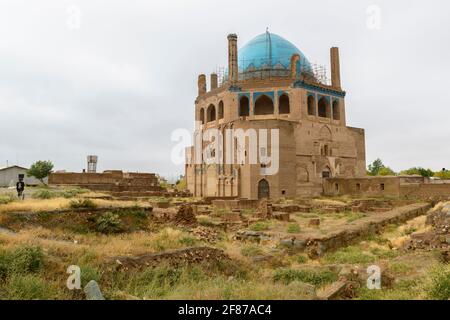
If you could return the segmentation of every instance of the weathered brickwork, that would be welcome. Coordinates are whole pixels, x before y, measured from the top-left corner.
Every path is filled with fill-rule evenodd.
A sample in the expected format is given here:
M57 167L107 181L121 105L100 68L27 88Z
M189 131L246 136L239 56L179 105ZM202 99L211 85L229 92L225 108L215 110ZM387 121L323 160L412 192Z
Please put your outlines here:
M229 38L229 68L228 77L216 88L216 76L212 77L213 81L212 90L206 91L206 75L199 75L199 95L195 102L195 116L197 133L202 133L211 128L216 128L225 135L226 129L257 129L279 129L279 172L269 176L259 160L256 164L243 163L225 164L206 164L203 153L199 156L192 147L187 150L187 157L192 160L186 164L186 173L188 188L196 197L231 197L251 199L261 198L261 181L266 185L270 198L305 196L313 196L322 194L324 177L365 177L365 134L363 129L347 127L345 107L345 93L341 88L339 69L339 55L337 47L331 50L332 84L323 84L307 71L298 73L299 54L292 54L290 70L260 70L257 78L249 76L250 71L241 69L235 34ZM271 140L266 148L271 151ZM250 146L246 143L244 149L249 150ZM205 141L201 147L207 147Z
M49 177L49 185L65 185L82 187L93 190L122 192L123 191L132 191L136 192L149 191L160 192L165 190L159 186L159 181L155 174L151 173L125 173L121 171L106 171L102 173L52 173Z

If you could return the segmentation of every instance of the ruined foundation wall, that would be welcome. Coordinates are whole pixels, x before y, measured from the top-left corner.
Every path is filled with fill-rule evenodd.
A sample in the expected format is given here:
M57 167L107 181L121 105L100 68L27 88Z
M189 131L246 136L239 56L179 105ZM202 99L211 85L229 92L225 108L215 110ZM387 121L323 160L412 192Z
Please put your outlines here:
M52 173L49 177L49 185L66 185L84 187L92 190L107 191L159 191L163 190L159 185L158 179L154 173L124 173L121 171L106 171L103 173Z
M450 184L445 184L432 183L428 184L404 185L400 186L400 196L405 197L430 198L437 197L450 198Z
M400 182L398 177L367 177L365 178L333 178L324 180L323 187L324 185L324 194L328 196L351 195L360 195L383 196L389 196L398 197L400 194Z

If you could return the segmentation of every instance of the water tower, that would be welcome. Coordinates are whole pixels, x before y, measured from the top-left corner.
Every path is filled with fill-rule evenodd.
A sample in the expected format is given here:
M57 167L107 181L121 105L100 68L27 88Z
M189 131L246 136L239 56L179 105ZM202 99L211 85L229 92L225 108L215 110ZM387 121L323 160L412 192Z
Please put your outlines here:
M97 172L97 168L98 156L93 155L89 155L88 157L87 155L87 172L90 173L95 173Z

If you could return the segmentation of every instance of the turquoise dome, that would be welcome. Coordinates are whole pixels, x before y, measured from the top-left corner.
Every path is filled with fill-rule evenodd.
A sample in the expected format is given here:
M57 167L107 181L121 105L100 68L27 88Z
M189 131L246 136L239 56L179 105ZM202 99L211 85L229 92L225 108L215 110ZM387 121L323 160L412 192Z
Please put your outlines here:
M256 37L250 41L240 49L238 51L238 59L239 67L241 72L247 72L256 70L273 69L289 69L292 55L297 54L301 57L297 67L298 72L306 72L311 73L312 70L310 62L306 59L305 55L293 44L280 36L272 33L266 32Z

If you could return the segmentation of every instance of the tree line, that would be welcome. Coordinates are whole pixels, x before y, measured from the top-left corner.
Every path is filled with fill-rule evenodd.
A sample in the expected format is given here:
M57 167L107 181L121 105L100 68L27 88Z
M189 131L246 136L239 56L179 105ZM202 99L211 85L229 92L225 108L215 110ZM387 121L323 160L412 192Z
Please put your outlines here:
M415 167L411 168L398 172L396 172L389 167L384 164L381 159L378 158L369 165L367 171L368 176L386 176L409 175L419 175L423 177L431 178L432 177L442 179L450 179L450 170L445 169L445 168L440 171L435 171L421 167Z

